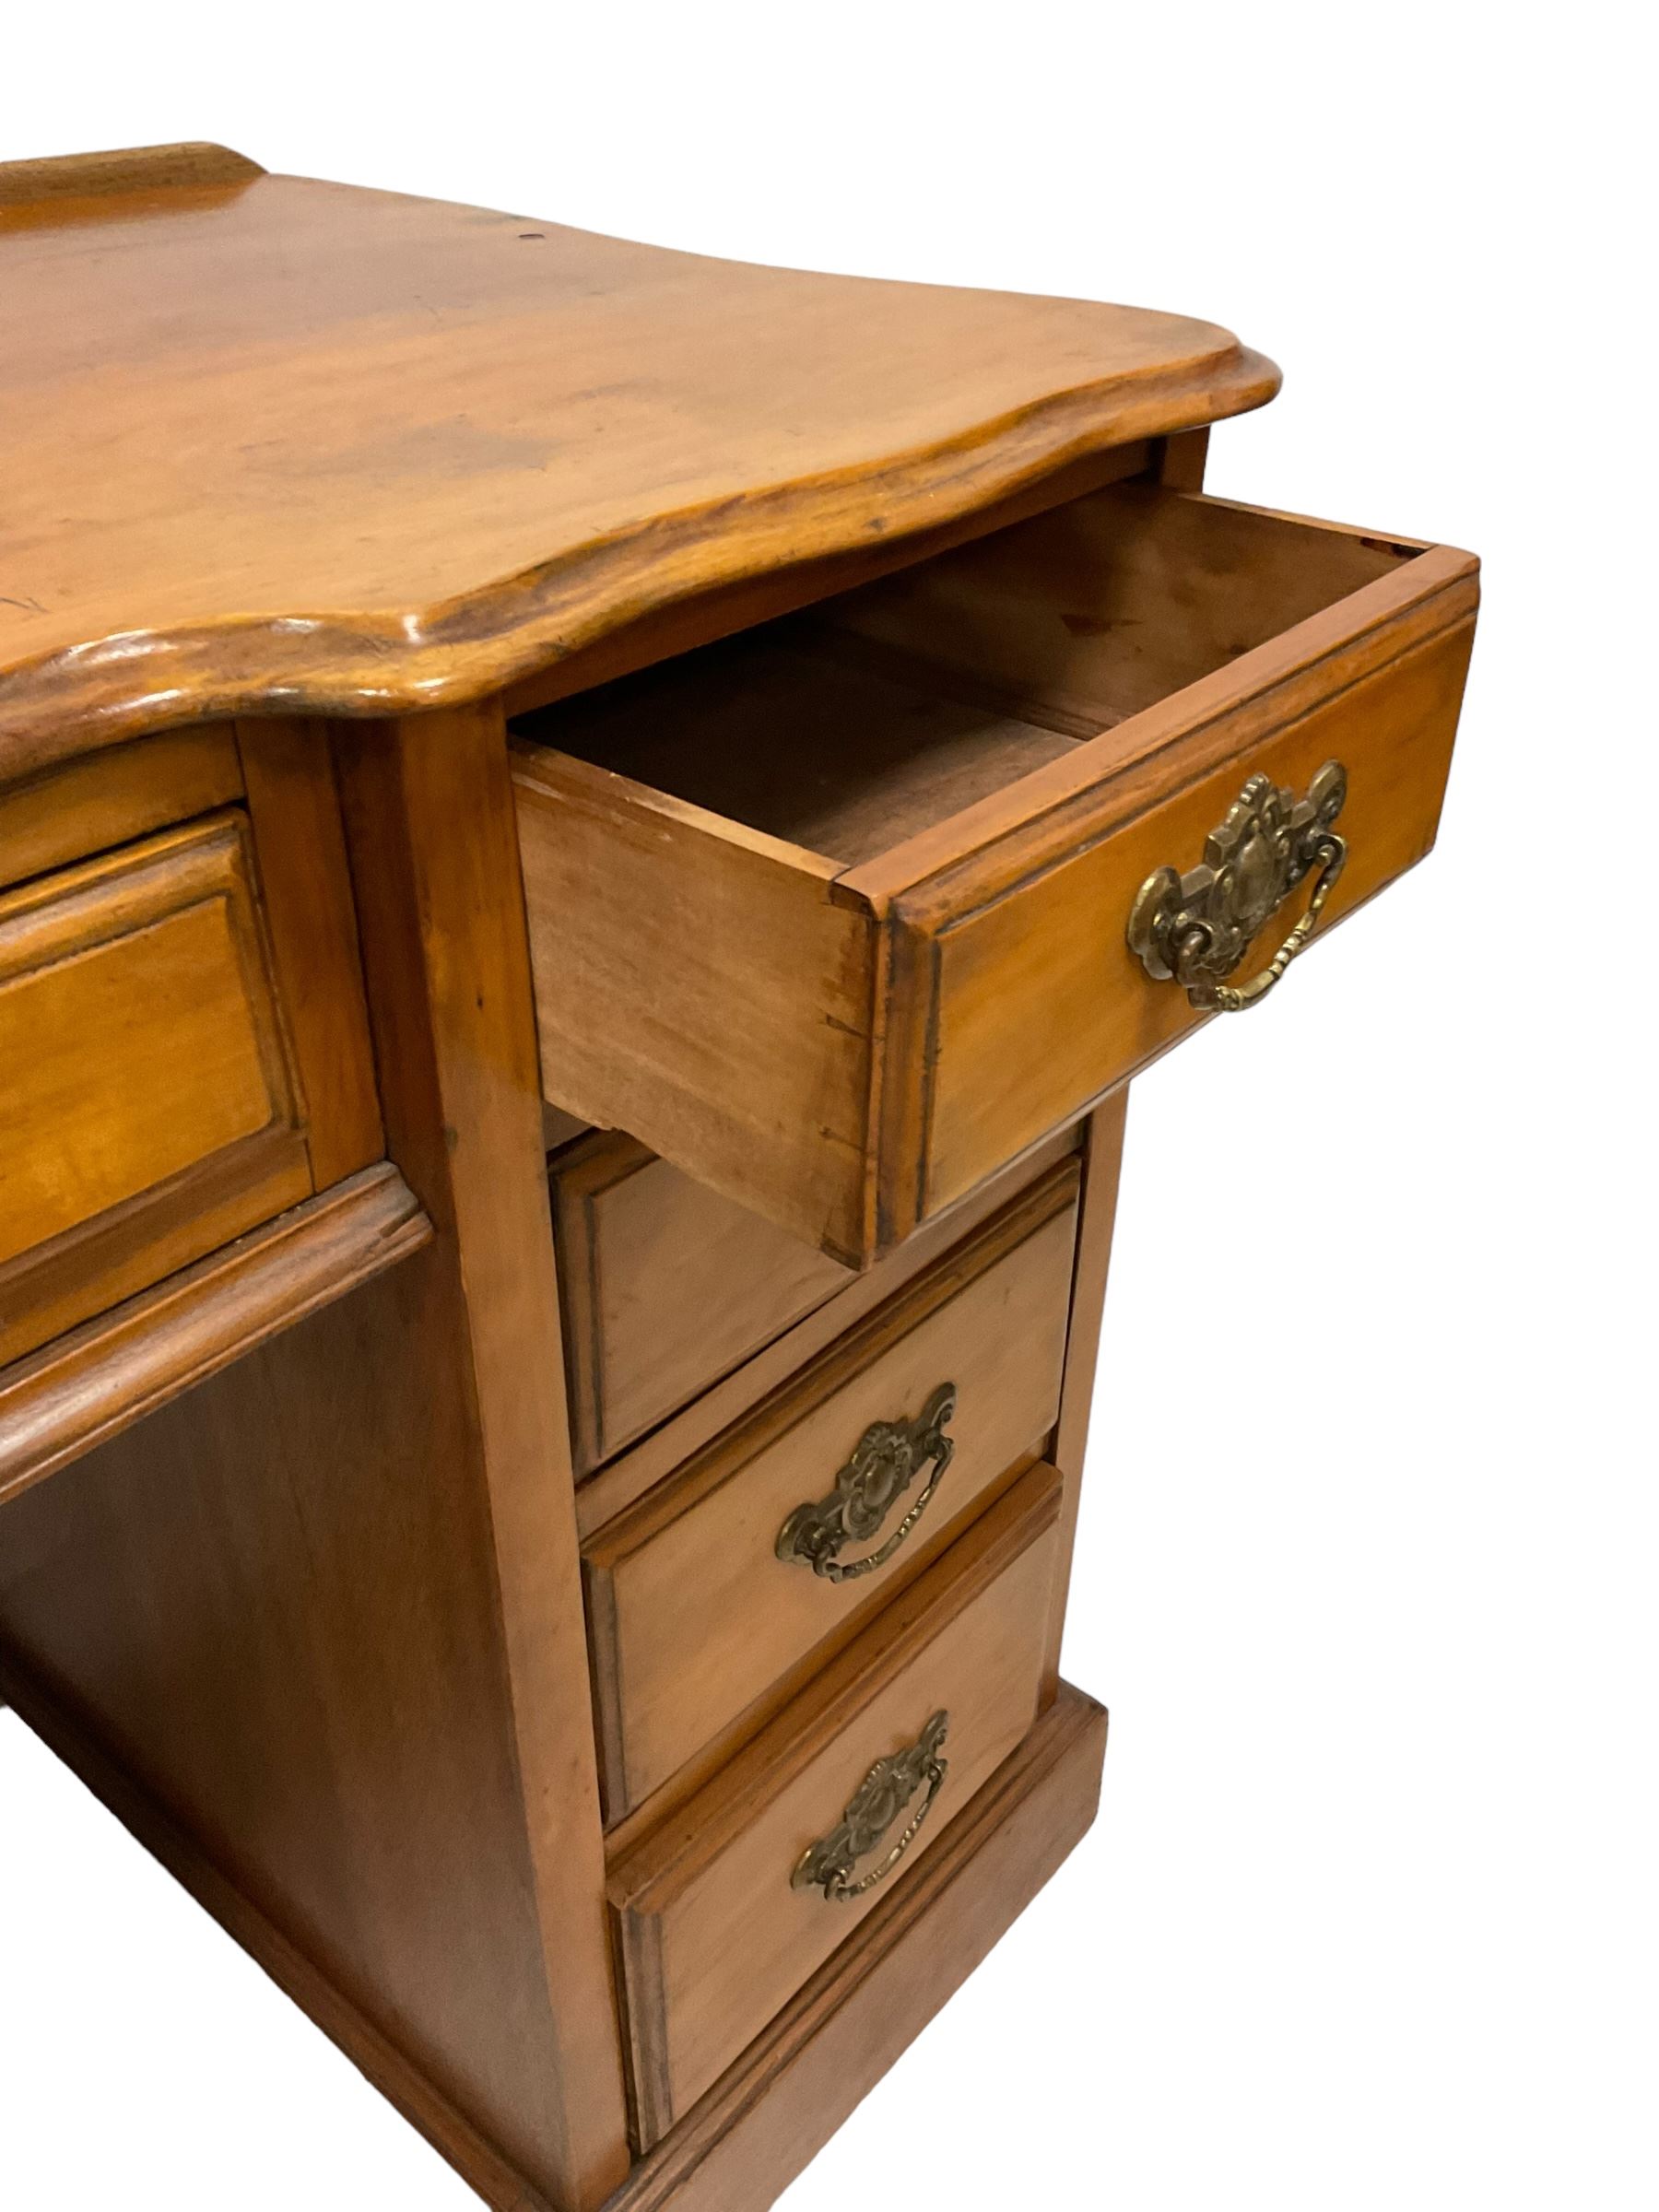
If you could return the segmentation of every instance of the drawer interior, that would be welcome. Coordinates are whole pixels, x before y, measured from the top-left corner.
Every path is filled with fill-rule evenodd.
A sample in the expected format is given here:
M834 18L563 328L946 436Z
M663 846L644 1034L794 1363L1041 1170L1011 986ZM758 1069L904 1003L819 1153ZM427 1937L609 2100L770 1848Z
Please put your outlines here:
M1253 773L1299 792L1333 759L1349 778L1343 830L1353 855L1331 904L1332 921L1424 855L1434 837L1473 631L1476 564L1453 548L1419 547L1143 483L1114 485L767 626L518 719L513 769L546 1098L592 1125L624 1129L683 1171L848 1265L861 1268L1083 1109L1204 1018L1183 991L1155 978L1131 948L1126 927L1139 887L1165 865L1191 868Z
M1105 489L815 607L520 718L517 734L851 870L987 798L1409 561L1424 548L1143 483Z

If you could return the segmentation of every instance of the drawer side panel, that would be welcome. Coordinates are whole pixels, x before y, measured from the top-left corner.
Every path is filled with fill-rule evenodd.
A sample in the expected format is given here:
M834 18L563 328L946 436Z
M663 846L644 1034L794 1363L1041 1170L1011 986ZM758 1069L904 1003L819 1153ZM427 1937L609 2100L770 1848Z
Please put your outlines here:
M838 1257L864 1262L874 937L866 915L831 900L829 873L778 844L725 834L717 819L659 800L625 779L540 747L515 750L520 830L545 1094L549 1102L597 1126L624 1128L692 1174Z

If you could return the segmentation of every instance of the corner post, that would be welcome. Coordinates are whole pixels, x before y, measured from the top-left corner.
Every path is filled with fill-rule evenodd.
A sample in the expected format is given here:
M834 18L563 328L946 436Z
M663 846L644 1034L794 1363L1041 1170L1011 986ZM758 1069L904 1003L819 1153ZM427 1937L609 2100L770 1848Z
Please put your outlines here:
M629 2170L621 2053L604 1901L604 1855L542 1124L540 1082L522 884L502 705L500 700L369 724L335 726L389 1152L431 1217L455 1272L462 1357L489 1512L501 1650L556 2061L547 2120L557 2171L536 2177L563 2212L589 2212L618 2187Z

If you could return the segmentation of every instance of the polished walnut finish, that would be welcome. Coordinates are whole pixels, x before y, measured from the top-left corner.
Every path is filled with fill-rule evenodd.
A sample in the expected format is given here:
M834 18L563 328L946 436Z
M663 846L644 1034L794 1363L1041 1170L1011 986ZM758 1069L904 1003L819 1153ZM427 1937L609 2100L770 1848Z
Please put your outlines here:
M241 800L246 796L241 763L232 725L218 723L171 731L106 752L85 756L20 782L0 784L0 889Z
M218 165L162 159L52 179L35 163L0 203L0 239L11 318L0 472L8 488L0 618L0 773L204 713L288 712L378 716L474 699L575 660L695 598L704 637L728 628L716 597L768 574L964 518L1081 456L1259 406L1277 388L1277 371L1213 324L1082 302L818 276L712 261L506 215L263 172L232 158Z
M877 1900L874 1887L830 1910L832 1900L794 1878L808 1849L844 1821L848 1792L877 1759L925 1738L932 1715L947 1708L951 1746L947 1806L966 1802L1018 1747L1038 1715L1043 1652L1043 1600L1053 1581L1061 1485L1053 1468L1039 1467L975 1525L951 1559L889 1606L865 1637L827 1671L700 1794L618 1866L610 1884L621 1936L641 2148L650 2148L692 2105ZM919 1864L945 1830L942 1818L917 1833L908 1855Z
M1059 1670L1130 1075L1214 1012L1257 1000L1306 943L1426 853L1436 830L1476 612L1468 556L1206 497L1207 426L1272 396L1277 372L1212 325L1121 308L744 267L477 210L279 176L207 145L0 166L0 271L9 318L0 460L0 1691L501 2212L763 2212L1053 1874L1095 1816L1106 1718Z
M1074 1126L1062 1131L987 1182L961 1204L862 1274L838 1270L845 1286L723 1379L708 1382L697 1398L581 1483L576 1499L578 1526L585 1538L596 1534L773 1394L970 1237L1050 1168L1078 1154L1083 1129ZM771 1226L750 1215L764 1233Z
M0 1175L0 1359L18 1356L311 1194L303 1114L279 1018L253 887L247 822L234 810L27 884L0 898L0 1122L6 1133Z
M1351 861L1329 904L1340 915L1423 853L1437 821L1473 629L1473 565L1466 555L1405 546L1143 484L1108 488L790 621L522 720L516 763L545 1077L551 1100L592 1121L623 1123L681 1166L852 1264L888 1248L1193 1026L1194 1007L1152 992L1124 935L1161 835L1177 835L1200 804L1211 827L1247 774L1305 782L1333 754L1347 766Z
M0 1499L43 1478L350 1288L394 1265L432 1239L431 1224L392 1164L382 1161L341 1182L0 1371Z
M1051 1173L859 1328L852 1330L782 1390L584 1546L602 1768L612 1818L641 1804L717 1735L797 1678L802 1664L823 1657L926 1564L1045 1440L1057 1418L1073 1269L1077 1175L1069 1164ZM927 1403L944 1383L953 1387L953 1452L936 1501L876 1573L834 1582L779 1559L782 1529L822 1493L872 1428ZM879 1518L883 1535L901 1526L907 1503L892 1497Z
M826 1255L686 1174L631 1138L610 1131L594 1134L566 1147L551 1163L550 1177L565 1321L573 1445L579 1477L588 1474L705 1391L856 1277Z

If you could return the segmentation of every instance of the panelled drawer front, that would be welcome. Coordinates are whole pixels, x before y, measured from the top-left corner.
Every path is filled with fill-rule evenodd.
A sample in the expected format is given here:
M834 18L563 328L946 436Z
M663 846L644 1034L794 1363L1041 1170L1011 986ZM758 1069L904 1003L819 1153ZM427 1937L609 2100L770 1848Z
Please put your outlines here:
M306 1196L311 1185L304 1135L254 900L246 819L233 809L26 886L0 900L0 1361L15 1358Z
M913 1575L1024 1455L1041 1448L1057 1416L1072 1276L1079 1174L1070 1160L1049 1174L766 1406L587 1545L585 1559L607 1817L615 1821L638 1806L753 1704ZM950 1445L935 1493L921 1505L940 1459L931 1443ZM778 1556L786 1524L794 1534Z
M609 1890L618 1926L639 2143L647 2149L696 2101L946 1828L1022 1740L1037 1716L1050 1597L1058 1563L1059 1477L1050 1466L1037 1466L720 1776L614 1871Z
M1159 870L1196 871L1255 777L1301 801L1329 761L1346 771L1347 794L1334 826L1347 850L1312 940L1428 853L1436 836L1473 635L1461 621L1324 697L1323 677L1297 688L1298 707L1259 714L1240 707L1143 771L1087 793L959 868L942 870L895 902L889 1047L895 1068L922 1071L914 1084L902 1076L888 1092L889 1159L904 1166L882 1203L889 1232L903 1233L974 1186L982 1176L1206 1019L1177 980L1154 978L1131 947L1125 926L1141 887ZM1261 926L1230 982L1241 986L1261 972L1307 910L1319 871L1312 869Z
M547 1097L593 1123L624 1127L689 1172L848 1262L863 1265L1145 1063L1202 1018L1179 983L1152 977L1125 942L1137 888L1155 868L1194 869L1253 774L1301 794L1327 759L1346 768L1347 861L1322 929L1428 851L1438 818L1475 622L1477 563L1469 557L1144 485L1112 487L828 605L782 639L759 635L547 712L521 730L515 774ZM1306 905L1311 881L1262 918L1237 980L1264 964Z
M851 1280L848 1271L815 1247L692 1179L625 1135L607 1131L579 1142L552 1162L551 1183L569 1351L572 1436L577 1475L583 1476L696 1396Z

